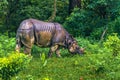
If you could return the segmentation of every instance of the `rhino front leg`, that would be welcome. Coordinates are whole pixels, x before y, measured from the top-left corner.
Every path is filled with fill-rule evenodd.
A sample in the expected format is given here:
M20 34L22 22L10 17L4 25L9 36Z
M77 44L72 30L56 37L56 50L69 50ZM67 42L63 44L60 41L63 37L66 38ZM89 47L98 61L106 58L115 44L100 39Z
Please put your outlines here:
M24 48L24 53L30 56L31 56L31 48L25 47Z
M56 53L57 57L61 57L60 52L60 47L58 47L56 51Z
M48 54L48 57L51 57L53 52L55 52L58 48L60 46L57 45L55 45L51 47Z

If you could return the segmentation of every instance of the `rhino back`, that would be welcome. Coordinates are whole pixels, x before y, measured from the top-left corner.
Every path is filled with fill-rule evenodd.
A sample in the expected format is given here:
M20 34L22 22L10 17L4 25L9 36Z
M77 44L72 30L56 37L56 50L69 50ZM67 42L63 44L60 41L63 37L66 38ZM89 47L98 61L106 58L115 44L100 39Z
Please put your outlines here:
M34 19L30 19L34 25L35 29L34 31L35 33L35 42L38 46L43 47L50 46L52 43L52 39L55 33L55 25L53 23L45 22Z
M55 26L54 23L46 22L34 19L30 19L34 25L35 26L35 30L40 31L44 31L53 32L55 30Z

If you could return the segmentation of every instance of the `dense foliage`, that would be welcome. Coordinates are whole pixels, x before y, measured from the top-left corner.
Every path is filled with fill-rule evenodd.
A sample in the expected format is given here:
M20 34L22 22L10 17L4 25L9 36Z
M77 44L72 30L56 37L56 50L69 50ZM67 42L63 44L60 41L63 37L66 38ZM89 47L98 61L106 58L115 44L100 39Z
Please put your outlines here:
M24 54L22 53L17 53L13 52L15 53L10 53L12 54L7 57L0 58L0 78L1 76L3 80L10 80L11 77L15 75L20 71L27 67L28 63L30 62L30 58Z
M120 15L119 11L120 13L120 1L116 0L118 1L108 0L82 0L86 2L82 2L85 4L82 4L82 8L81 9L79 8L75 8L71 14L66 20L65 24L64 24L68 31L74 35L75 36L81 36L85 37L88 36L95 39L100 40L100 38L105 29L107 28L107 32L109 32L109 34L115 32L119 33L120 20L119 19Z
M0 35L0 57L6 56L11 52L15 50L15 38L9 38L9 37L4 35Z
M64 24L65 28L74 36L80 36L93 38L99 40L100 40L102 34L107 27L107 34L113 33L114 32L119 33L120 28L119 30L120 20L119 21L120 13L120 1L118 0L81 0L81 8L75 8L70 15L68 9L69 5L69 0L57 0L57 4L56 2L57 8L56 16L54 21L59 23ZM0 3L0 24L1 31L6 32L4 31L12 32L16 32L16 30L18 27L21 21L28 18L35 18L41 20L47 21L50 17L54 9L53 7L54 1L52 0L18 0L2 0Z
M104 42L104 46L112 52L114 56L115 56L119 55L117 54L120 53L120 40L117 35L118 34L114 34L107 37L109 38Z
M41 20L43 20L47 21L51 15L54 8L53 7L54 2L53 0L49 1L51 0L16 0L18 1L14 0L2 0L0 3L0 12L1 10L0 15L1 15L0 17L0 21L3 26L0 26L1 27L2 27L1 31L5 32L4 31L3 28L5 29L10 31L11 32L16 32L16 30L18 27L21 21L28 18L33 18ZM64 22L65 18L66 17L68 13L67 14L67 10L68 12L67 7L69 7L64 5L68 5L68 1L60 0L58 0L57 3L57 13L56 13L57 15L55 19L55 21L62 23Z

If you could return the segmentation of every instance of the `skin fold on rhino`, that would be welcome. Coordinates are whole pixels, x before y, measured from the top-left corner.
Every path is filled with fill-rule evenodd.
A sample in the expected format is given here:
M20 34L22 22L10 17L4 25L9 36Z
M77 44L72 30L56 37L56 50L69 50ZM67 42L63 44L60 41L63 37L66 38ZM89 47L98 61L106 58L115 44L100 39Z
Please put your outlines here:
M70 53L77 53L82 54L84 50L83 48L79 48L79 47L76 40L58 23L44 22L39 20L33 19L27 19L23 21L22 21L17 31L16 38L16 51L20 52L20 48L24 46L24 53L30 55L31 55L31 49L34 44L40 47L50 47L50 49L48 55L50 57L51 57L53 52L55 52L59 58L61 56L60 53L60 46L62 46L68 49Z

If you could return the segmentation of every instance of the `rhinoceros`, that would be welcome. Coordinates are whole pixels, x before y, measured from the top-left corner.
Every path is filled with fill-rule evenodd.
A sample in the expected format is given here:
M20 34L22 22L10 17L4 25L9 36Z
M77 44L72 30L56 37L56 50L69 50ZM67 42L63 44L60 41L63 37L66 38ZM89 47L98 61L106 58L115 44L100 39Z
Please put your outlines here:
M18 29L17 28L16 41L16 46L15 50L19 52L21 47L25 46L24 47L24 53L30 55L31 55L31 49L34 44L40 47L50 47L49 54L48 52L48 57L51 57L53 52L55 52L58 57L61 57L60 53L59 49L60 51L60 46L62 46L66 48L70 53L74 54L78 53L79 54L83 54L84 49L79 47L76 40L63 28L61 24L52 22L46 22L35 19L25 19L27 20L23 20L20 25Z

